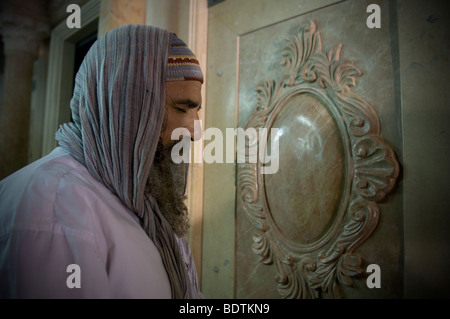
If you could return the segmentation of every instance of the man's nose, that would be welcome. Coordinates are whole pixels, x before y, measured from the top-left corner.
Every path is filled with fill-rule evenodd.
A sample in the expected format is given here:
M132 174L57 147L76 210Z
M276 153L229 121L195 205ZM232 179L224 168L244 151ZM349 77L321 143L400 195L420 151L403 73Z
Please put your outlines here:
M193 115L192 122L192 127L190 128L191 140L194 141L201 139L202 135L202 127L201 122L199 119L198 113L195 111Z

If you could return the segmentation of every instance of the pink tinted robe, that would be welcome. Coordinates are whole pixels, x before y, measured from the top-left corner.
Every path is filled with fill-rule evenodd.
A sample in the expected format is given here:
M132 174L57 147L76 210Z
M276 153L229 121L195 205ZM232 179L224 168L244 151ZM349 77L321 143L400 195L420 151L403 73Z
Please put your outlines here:
M83 166L76 161L62 147L57 147L53 152L13 174L0 182L0 298L171 298L171 292L169 280L157 248L143 230L136 215L102 184L94 179ZM190 278L198 290L198 285L191 253L186 241L177 239ZM67 267L73 264L79 265L80 288L69 288L70 284L76 282L76 271Z

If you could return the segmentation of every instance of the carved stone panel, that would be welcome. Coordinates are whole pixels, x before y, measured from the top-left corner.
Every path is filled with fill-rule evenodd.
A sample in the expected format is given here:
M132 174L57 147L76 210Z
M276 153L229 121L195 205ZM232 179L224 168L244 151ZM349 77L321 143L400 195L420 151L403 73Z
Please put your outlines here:
M258 267L270 267L275 276L265 278L272 281L280 296L284 298L318 298L322 290L332 297L342 297L340 285L350 285L353 277L362 273L362 258L354 253L355 249L364 243L377 227L380 212L378 204L393 189L400 171L393 149L380 137L380 121L372 106L352 90L362 74L352 61L345 59L342 54L342 44L335 44L328 50L323 49L321 36L312 20L309 24L300 26L294 34L288 36L279 57L283 70L278 78L268 79L256 86L254 110L244 128L278 128L276 139L279 143L279 170L274 174L262 174L263 162L237 164L237 213L245 215L254 234L251 250L258 258ZM246 144L247 149L253 146L270 148L271 134L266 137L257 135ZM266 138L268 143L259 143Z

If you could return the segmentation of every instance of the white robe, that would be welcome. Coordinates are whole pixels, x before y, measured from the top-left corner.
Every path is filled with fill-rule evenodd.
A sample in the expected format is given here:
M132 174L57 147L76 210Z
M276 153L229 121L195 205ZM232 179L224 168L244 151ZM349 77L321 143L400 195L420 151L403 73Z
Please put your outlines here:
M157 248L143 230L136 215L102 184L94 179L83 166L76 161L62 147L57 147L53 152L13 174L0 182L0 298L171 298L171 292L169 280ZM80 287L69 288L67 283L77 284L77 272L67 268L71 263L79 266ZM182 251L186 265L191 264L192 258L190 251Z

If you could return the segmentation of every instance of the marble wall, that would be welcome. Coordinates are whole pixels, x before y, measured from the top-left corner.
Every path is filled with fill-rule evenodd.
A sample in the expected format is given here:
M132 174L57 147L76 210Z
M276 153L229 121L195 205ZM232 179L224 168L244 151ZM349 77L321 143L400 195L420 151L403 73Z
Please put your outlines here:
M395 150L401 149L401 138L397 128L400 121L394 97L394 67L392 60L390 44L393 38L389 24L389 5L387 1L379 2L383 16L381 29L368 29L365 22L367 2L346 1L324 8L319 8L313 11L246 34L240 37L239 58L239 125L244 126L255 106L255 88L259 81L278 80L283 69L281 65L282 49L287 45L286 38L296 33L300 26L315 20L322 41L323 51L327 52L342 43L341 60L351 60L362 74L357 80L353 91L363 97L373 108L380 118L381 126L381 136L392 144ZM328 224L322 219L329 220L333 217L326 214L337 214L328 195L332 196L341 189L346 178L345 172L340 173L342 183L334 182L327 168L339 165L345 169L345 161L339 157L342 151L332 150L335 144L321 138L323 127L311 126L307 132L300 129L298 123L289 125L297 128L297 133L304 132L297 138L306 139L310 148L320 142L322 150L309 157L306 155L294 162L304 151L292 148L284 152L297 152L297 157L291 158L286 154L280 154L280 166L284 166L292 174L297 174L296 185L283 186L283 181L278 181L279 189L267 188L275 177L266 177L266 193L271 189L274 193L266 196L273 211L272 215L286 237L295 242L303 242L308 238L319 236L320 229ZM386 200L380 207L380 221L372 236L354 252L366 259L365 267L371 263L378 263L383 271L383 290L364 289L365 282L356 280L354 284L358 289L347 289L343 286L343 295L347 297L397 297L401 295L402 275L398 265L401 258L401 218L402 205L401 196L394 196ZM269 297L274 298L280 295L276 290L269 293L269 289L254 289L271 280L261 279L274 277L276 273L267 266L257 263L256 257L249 256L255 231L245 216L240 216L237 211L236 246L236 297ZM302 234L297 235L284 226L285 222L277 221L277 215L282 216L289 212L299 220L294 224L291 216L289 224ZM296 190L297 210L288 203L294 201L287 191L281 191L286 188ZM301 113L301 117L314 119L322 108L318 108L312 113ZM307 231L300 225L310 219L309 226L316 229ZM307 103L310 108L315 104L302 99L295 107L302 108L302 103ZM315 135L320 141L309 140L306 133ZM318 189L314 184L328 186L327 191ZM242 271L245 266L252 268L250 272ZM314 224L313 219L322 220ZM280 170L276 175L282 174L284 170ZM279 211L290 209L284 213ZM296 117L290 116L291 121Z
M434 297L449 297L450 276L448 274L450 267L450 218L447 200L450 186L450 169L449 165L450 145L450 110L448 103L450 96L447 80L450 69L450 21L447 17L450 10L450 3L446 1L415 1L400 0L397 9L399 42L398 43L398 61L400 65L398 70L397 97L401 105L403 149L403 185L404 207L403 211L404 235L404 295L409 298Z
M146 0L117 0L115 1L101 1L99 24L98 25L98 37L109 31L122 25L131 24L145 24L146 18Z
M448 20L443 18L450 7L446 1L429 1L426 5L420 1L281 1L274 5L267 1L248 1L243 4L228 0L209 8L209 28L207 106L206 127L242 127L247 121L256 104L255 86L261 81L276 79L280 71L279 56L286 36L292 33L300 23L312 20L316 21L325 47L329 49L339 43L343 44L342 55L354 62L362 74L354 90L374 108L380 120L381 136L393 149L401 165L400 175L392 194L378 204L380 213L378 225L373 233L355 252L363 258L366 265L373 263L380 265L381 272L381 289L368 289L365 281L366 273L355 279L351 287L342 286L344 298L387 298L448 296L446 289L449 278L446 274L450 260L448 255L449 233L446 229L450 223L445 200L449 174L448 161L449 141L448 137L449 111L445 105L449 94L444 80L449 71ZM256 228L236 210L236 166L232 164L206 164L205 177L203 233L203 290L206 297L219 298L280 297L274 278L276 274L273 267L261 264L251 249ZM369 29L366 24L367 6L376 2L381 8L381 28Z

